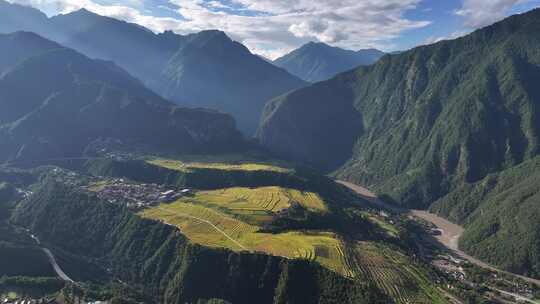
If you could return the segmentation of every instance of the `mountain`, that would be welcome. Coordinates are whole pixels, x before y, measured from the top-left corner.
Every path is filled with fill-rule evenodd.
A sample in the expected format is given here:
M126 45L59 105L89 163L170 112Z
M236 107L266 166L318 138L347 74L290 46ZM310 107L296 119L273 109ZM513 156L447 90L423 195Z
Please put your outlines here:
M0 21L0 32L9 32L15 30L29 30L80 52L90 57L113 61L163 97L183 106L207 107L234 115L242 132L251 136L255 132L265 102L272 98L305 85L303 81L253 54L241 44L232 40L221 31L206 31L185 36L179 35L169 31L158 34L138 25L99 15L83 9L67 14L55 16L38 22L31 21L36 19L33 15L42 14L37 10L0 1L0 20L7 18L14 10L19 18L4 27ZM36 22L38 26L30 26Z
M186 36L186 42L170 59L157 82L149 85L167 97L183 105L208 107L230 113L236 118L240 129L250 135L254 134L259 122L262 111L266 102L272 98L304 85L302 81L250 52L245 46L232 40L220 31L204 31L197 34Z
M536 84L540 77L540 38L534 34L540 30L540 8L521 15L517 15L458 39L421 47L396 55L386 56L372 66L359 68L336 77L275 99L267 105L258 135L262 143L274 151L300 161L307 160L324 169L333 170L336 177L368 186L395 203L417 208L426 208L439 199L465 185L481 182L486 176L512 168L537 156L540 151L540 90ZM514 220L498 224L499 216L512 207L517 220L532 210L527 207L534 202L534 193L517 190L506 197L493 198L494 202L485 202L492 208L474 208L463 204L478 214L491 214L483 225L471 223L468 236L464 236L462 247L483 258L493 254L492 246L497 240L522 238L527 244L519 250L533 254L533 259L512 257L504 263L502 251L498 259L494 257L489 260L513 270L524 270L530 265L537 265L536 245L539 239L536 231L524 229L514 238L507 233ZM453 199L444 210L452 210L461 199ZM513 198L525 200L523 204Z
M0 33L9 33L17 31L33 31L37 29L46 29L48 25L48 19L46 15L38 10L25 6L16 4L12 4L4 0L0 0Z
M329 79L337 74L354 68L363 65L371 65L381 58L385 53L375 49L368 49L356 51L347 50L330 46L324 43L318 43L310 42L284 56L279 58L274 61L275 65L283 68L292 74L300 78L309 82L317 82Z
M11 34L0 35L0 53L2 53L0 85L0 157L2 161L15 159L20 160L79 156L92 145L105 139L116 140L127 146L144 146L154 150L182 151L187 152L219 150L233 148L244 141L236 129L234 121L230 116L212 111L180 108L163 99L148 89L139 81L111 62L90 59L76 52L44 39L32 33L18 32Z

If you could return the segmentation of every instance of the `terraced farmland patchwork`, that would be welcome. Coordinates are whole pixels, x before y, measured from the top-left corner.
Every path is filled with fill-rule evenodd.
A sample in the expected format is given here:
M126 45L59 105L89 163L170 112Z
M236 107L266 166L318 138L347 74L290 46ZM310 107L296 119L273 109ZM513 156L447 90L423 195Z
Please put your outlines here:
M250 223L261 225L271 220L272 216L289 207L294 203L300 204L307 209L316 212L328 212L326 204L317 194L310 192L304 192L297 190L278 187L270 187L250 188L237 187L224 189L198 192L192 197L185 197L179 201L201 205L209 205L213 207L226 208L231 214L240 215L248 218Z
M446 303L443 296L434 288L432 282L427 278L423 272L415 268L414 264L403 254L375 244L366 242L359 242L352 250L352 256L350 256L350 261L358 276L366 277L376 283L376 285L384 291L398 303Z
M222 247L237 251L257 251L289 258L300 258L313 260L330 269L348 276L353 275L345 260L341 243L335 234L326 232L307 233L303 232L290 232L277 234L259 233L259 227L251 225L211 208L187 202L180 201L170 204L166 204L146 210L140 213L144 217L163 221L171 225L178 226L183 233L194 242L211 247Z
M160 166L168 169L181 171L185 172L189 172L195 169L204 169L227 170L250 171L269 171L273 172L288 173L293 170L269 164L257 163L252 162L236 163L208 162L184 162L179 160L163 159L154 159L147 162L156 166Z

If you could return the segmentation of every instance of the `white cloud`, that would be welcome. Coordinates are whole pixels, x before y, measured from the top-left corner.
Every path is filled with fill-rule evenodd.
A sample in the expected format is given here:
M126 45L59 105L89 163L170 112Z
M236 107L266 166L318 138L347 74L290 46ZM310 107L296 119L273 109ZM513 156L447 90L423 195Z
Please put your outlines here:
M387 48L391 40L407 30L426 26L430 23L426 21L413 21L404 17L405 12L416 7L420 0L268 0L236 0L232 2L246 10L257 12L256 16L237 15L220 12L213 12L205 8L201 0L170 0L179 7L179 13L188 20L181 22L176 30L180 32L212 28L222 29L245 44L254 51L265 49L264 55L273 58L310 40L316 40L352 49L372 47Z
M465 26L472 28L477 28L491 24L505 17L508 13L515 5L527 2L530 2L527 0L464 0L461 8L454 13L465 18Z
M157 5L151 0L138 0L110 1L116 4L99 4L91 0L11 0L15 2L28 4L41 8L55 6L56 12L65 13L82 8L101 14L140 24L157 32L170 29L183 34L208 29L222 29L237 40L243 43L253 51L274 58L310 40L316 40L352 49L372 47L387 49L391 46L391 40L399 36L405 31L426 26L431 22L410 20L404 16L405 12L415 8L421 0L231 0L226 5L221 1L185 0L169 0L170 4L177 6L178 18L152 16L142 10L143 5ZM245 12L253 12L256 16L247 16Z

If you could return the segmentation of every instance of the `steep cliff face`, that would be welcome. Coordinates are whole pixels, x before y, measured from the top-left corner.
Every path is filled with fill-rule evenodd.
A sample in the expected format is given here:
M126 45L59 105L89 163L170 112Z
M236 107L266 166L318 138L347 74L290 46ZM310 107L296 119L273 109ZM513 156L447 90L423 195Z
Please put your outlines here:
M385 56L376 64L343 74L331 80L294 92L269 103L261 124L259 136L264 144L271 149L301 161L316 159L319 151L339 139L347 142L356 141L349 151L352 155L342 167L337 169L335 159L343 159L344 149L318 159L319 167L336 169L339 177L374 187L380 192L388 194L398 203L418 207L425 207L463 182L474 182L493 172L513 166L538 154L540 150L539 139L540 126L539 111L540 91L534 83L540 76L540 39L534 33L540 30L540 9L515 16L459 39L417 48L401 54ZM328 126L327 135L318 138L305 130L321 128L321 119ZM344 104L354 107L350 112L358 115L335 115L334 103L339 109ZM349 132L333 131L332 126L355 126ZM314 145L305 144L305 138L317 138ZM283 120L289 123L278 127Z
M113 276L141 289L146 294L159 303L194 303L202 299L221 299L234 303L266 303L372 303L377 299L386 299L377 289L354 282L314 264L305 261L291 260L259 254L245 253L234 253L227 250L205 248L192 244L173 227L160 223L142 219L122 208L100 201L94 196L83 193L48 179L37 192L17 209L13 220L37 232L41 240L63 251L87 261L94 261L97 267L109 267Z
M351 89L345 82L343 77L339 77L331 81L326 82L276 98L269 103L264 110L260 128L257 133L261 143L280 155L292 158L328 170L338 167L351 157L354 144L356 140L360 135L363 129L362 116L353 106L353 93Z

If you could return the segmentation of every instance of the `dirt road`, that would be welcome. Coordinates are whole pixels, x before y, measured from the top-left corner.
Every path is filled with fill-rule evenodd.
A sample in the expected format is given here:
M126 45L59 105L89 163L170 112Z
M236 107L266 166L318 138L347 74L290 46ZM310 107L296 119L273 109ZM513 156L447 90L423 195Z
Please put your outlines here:
M534 279L511 273L501 270L467 254L458 248L459 239L462 235L464 231L464 228L436 215L423 210L412 210L401 208L387 204L379 199L374 193L365 188L355 184L343 181L336 181L339 183L347 187L355 192L360 196L376 206L398 213L407 214L424 220L436 226L441 232L436 238L440 244L458 256L477 266L501 273L511 275L523 279L523 280L540 286L540 280Z
M165 212L175 216L183 217L191 219L208 225L231 241L243 250L249 251L249 249L244 246L236 240L230 236L224 231L215 225L211 222L207 220L203 219L187 214L178 212L174 212L170 210L163 208L159 207L158 209ZM168 225L176 227L177 226L167 223Z

